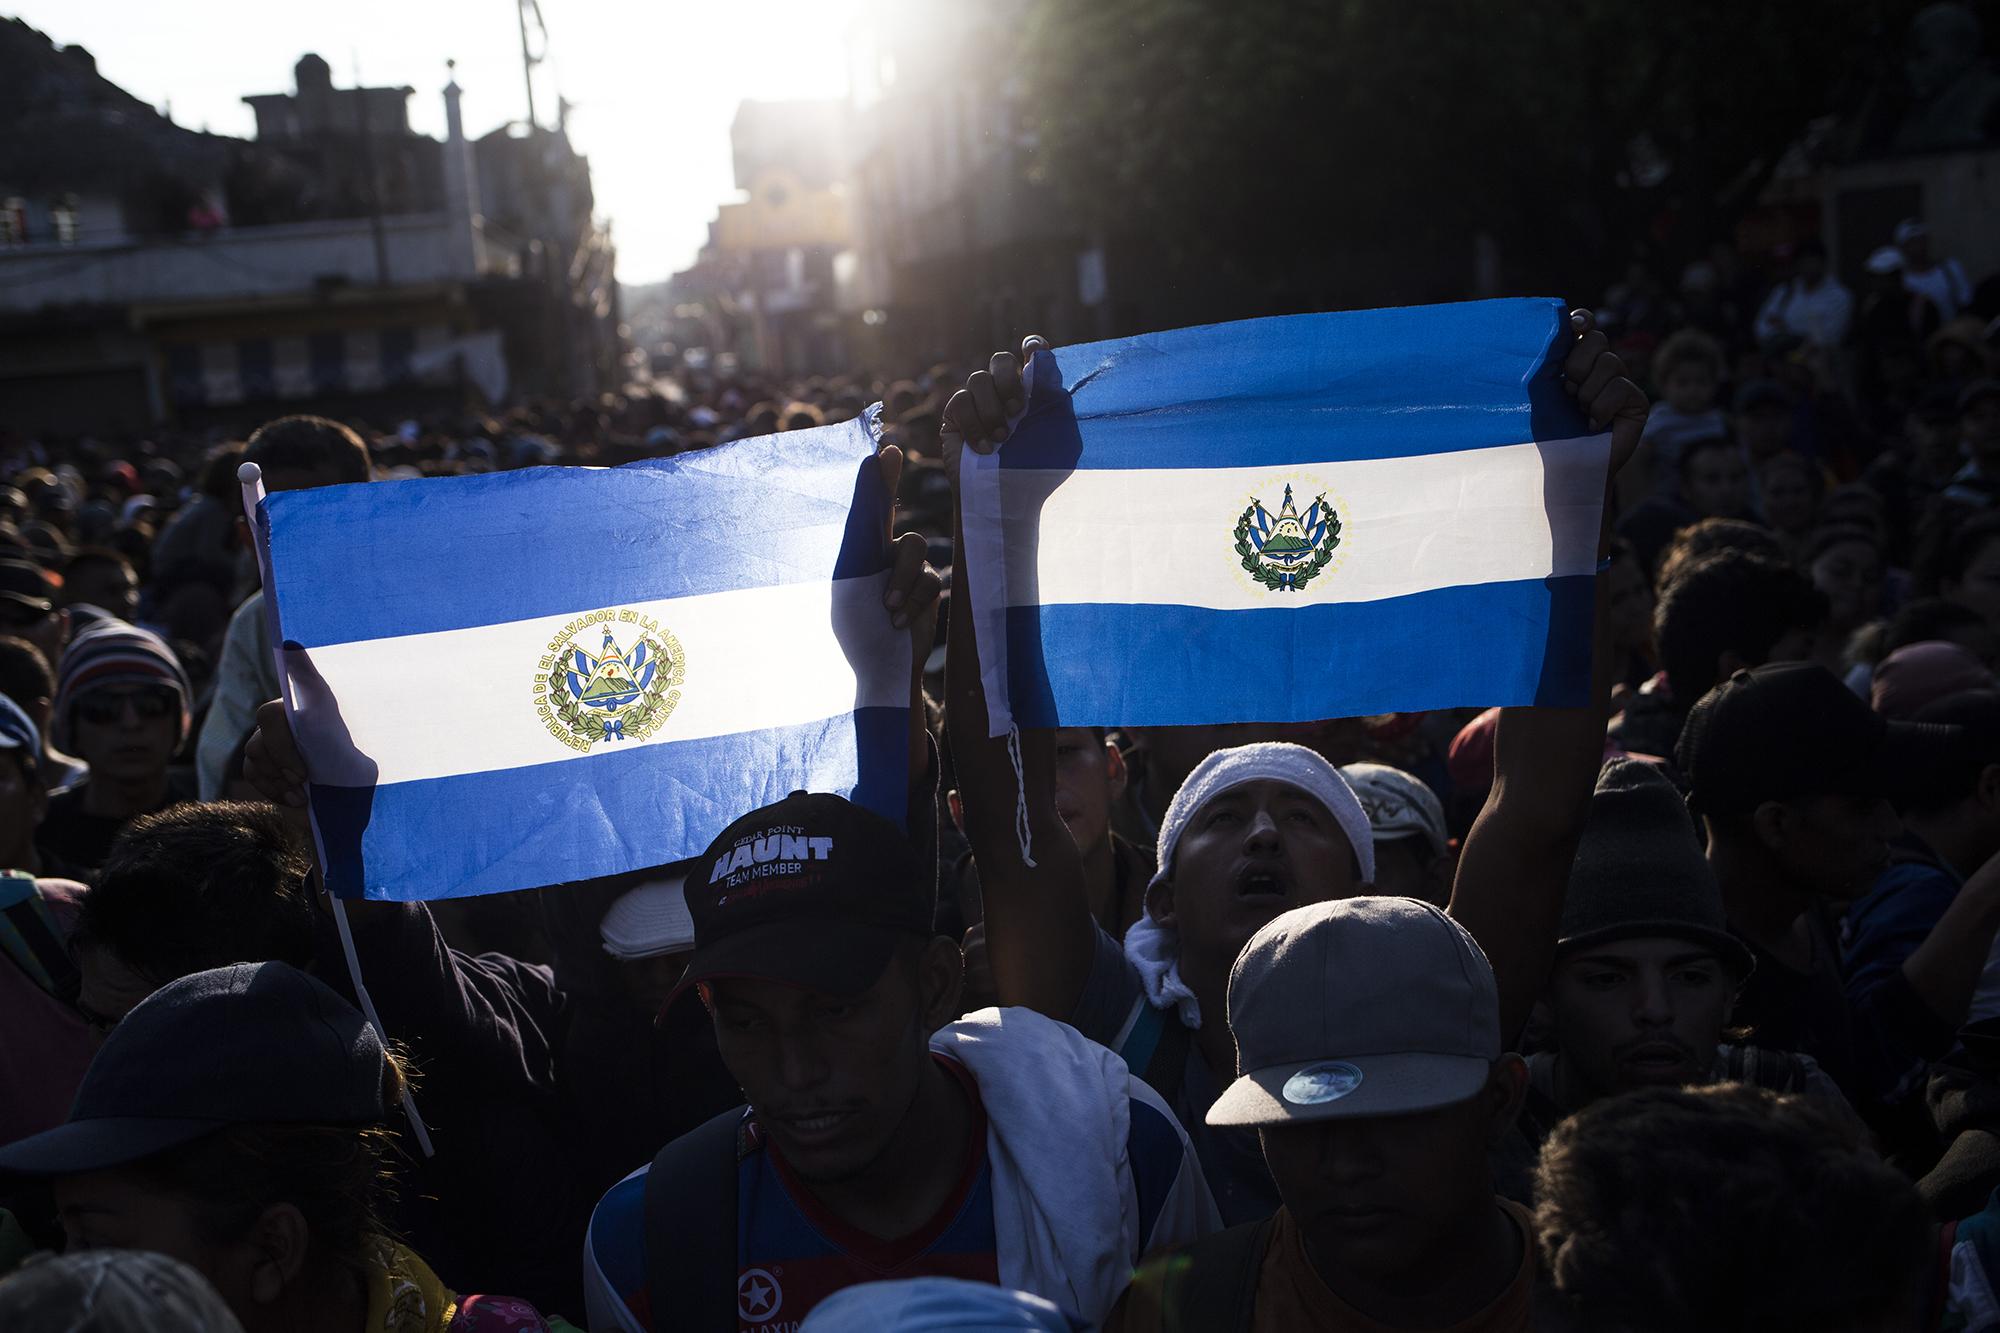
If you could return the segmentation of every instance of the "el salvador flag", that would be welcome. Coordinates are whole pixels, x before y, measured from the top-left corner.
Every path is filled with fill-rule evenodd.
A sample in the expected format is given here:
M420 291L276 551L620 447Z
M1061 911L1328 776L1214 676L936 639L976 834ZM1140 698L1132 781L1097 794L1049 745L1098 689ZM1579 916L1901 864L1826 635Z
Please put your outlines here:
M1028 408L996 453L961 455L964 556L993 735L1019 727L1284 722L1463 706L1584 703L1588 695L1596 556L1610 437L1591 430L1561 384L1561 362L1572 336L1562 302L1512 298L1451 305L1250 320L1037 353L1028 371Z
M561 467L272 493L256 511L266 559L267 602L295 732L310 772L309 807L329 888L342 897L419 900L519 889L620 873L693 857L734 818L800 789L842 794L902 824L906 807L910 642L884 612L889 502L878 476L874 409L862 420L609 469Z

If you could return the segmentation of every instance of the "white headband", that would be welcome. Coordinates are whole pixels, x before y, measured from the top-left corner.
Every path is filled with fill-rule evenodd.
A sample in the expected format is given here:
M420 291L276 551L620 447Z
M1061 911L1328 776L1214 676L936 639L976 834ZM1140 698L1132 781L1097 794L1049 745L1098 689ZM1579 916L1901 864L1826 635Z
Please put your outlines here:
M1170 802L1160 828L1158 843L1158 869L1152 882L1156 884L1168 876L1179 837L1196 811L1220 793L1252 781L1275 780L1297 788L1317 799L1335 819L1346 836L1358 864L1362 883L1373 883L1375 872L1373 840L1369 818L1349 783L1336 768L1316 752L1294 743L1262 742L1214 752L1194 768Z

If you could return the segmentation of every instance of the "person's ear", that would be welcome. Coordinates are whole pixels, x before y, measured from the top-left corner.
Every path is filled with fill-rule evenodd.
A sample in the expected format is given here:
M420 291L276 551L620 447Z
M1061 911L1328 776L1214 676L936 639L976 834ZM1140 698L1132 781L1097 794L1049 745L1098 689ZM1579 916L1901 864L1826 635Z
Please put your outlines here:
M1482 1095L1491 1113L1487 1123L1489 1143L1497 1143L1511 1131L1519 1118L1528 1087L1529 1075L1527 1064L1519 1055L1509 1053L1494 1062L1491 1077Z
M949 937L940 935L933 938L924 946L919 965L920 998L926 1032L933 1032L959 1018L964 984L964 956L958 943Z
M1105 754L1105 772L1109 799L1114 804L1124 797L1129 783L1129 778L1123 754L1116 743L1107 738L1104 744Z
M1791 820L1789 808L1782 802L1768 801L1759 805L1751 816L1751 824L1758 841L1765 849L1774 853L1782 852L1789 837Z
M277 1203L266 1208L252 1225L243 1242L248 1250L250 1267L246 1286L252 1299L263 1305L275 1304L303 1267L310 1241L309 1227L298 1207L290 1203Z
M1989 814L2000 812L2000 765L1987 765L1981 770L1975 786L1975 792L1981 808Z
M1146 914L1162 927L1170 929L1177 929L1174 888L1171 877L1163 878L1149 886L1146 892L1144 903Z

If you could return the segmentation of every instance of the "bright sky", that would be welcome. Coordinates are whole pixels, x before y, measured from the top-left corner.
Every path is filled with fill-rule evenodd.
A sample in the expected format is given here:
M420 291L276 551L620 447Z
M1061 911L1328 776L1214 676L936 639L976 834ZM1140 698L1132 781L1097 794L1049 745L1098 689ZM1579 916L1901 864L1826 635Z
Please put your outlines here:
M572 102L570 134L591 161L598 212L613 219L622 282L658 281L692 262L719 203L735 197L728 132L738 101L845 95L847 26L863 0L540 0L552 58L538 73L535 107L543 125L553 122L557 89ZM455 58L469 136L524 117L526 101L514 0L182 0L0 0L0 11L23 19L61 44L80 44L94 55L99 73L188 126L250 138L255 120L242 95L293 91L293 64L311 50L329 61L337 87L364 83L415 88L409 104L413 129L443 138L445 60Z

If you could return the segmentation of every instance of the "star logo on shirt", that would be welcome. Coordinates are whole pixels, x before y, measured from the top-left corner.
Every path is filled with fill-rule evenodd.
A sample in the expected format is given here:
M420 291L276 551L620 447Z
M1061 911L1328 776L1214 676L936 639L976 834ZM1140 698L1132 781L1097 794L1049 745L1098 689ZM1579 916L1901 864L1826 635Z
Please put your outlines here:
M775 1314L782 1301L782 1291L775 1278L764 1268L751 1268L740 1274L738 1282L738 1315L745 1320L761 1320Z

